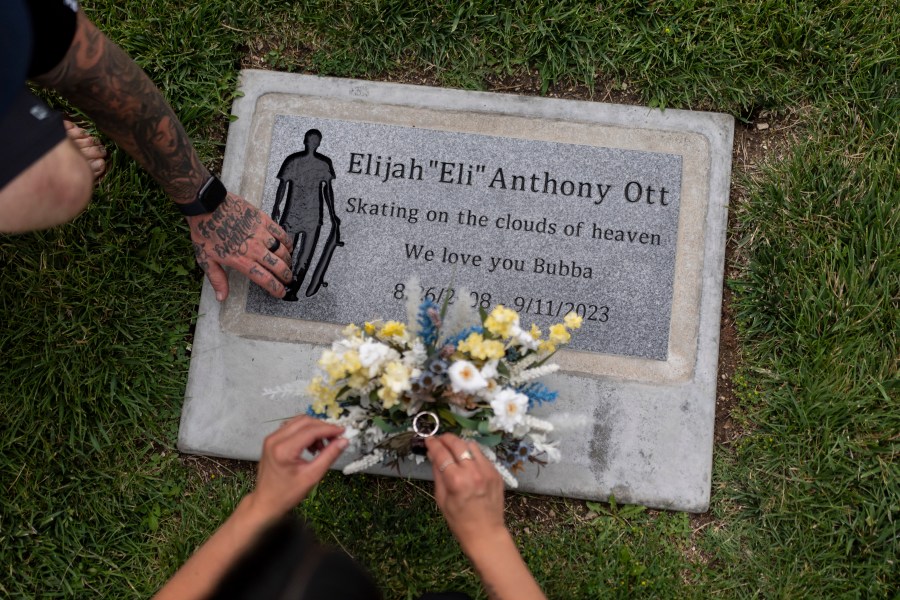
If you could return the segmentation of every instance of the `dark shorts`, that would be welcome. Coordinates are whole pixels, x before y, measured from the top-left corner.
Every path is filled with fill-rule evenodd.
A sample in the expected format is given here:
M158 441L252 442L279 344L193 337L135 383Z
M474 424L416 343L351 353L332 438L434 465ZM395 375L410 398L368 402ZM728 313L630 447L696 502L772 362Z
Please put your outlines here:
M0 145L0 190L66 138L61 114L51 109L42 101L32 94L24 87L0 120L0 132L3 132L4 143Z

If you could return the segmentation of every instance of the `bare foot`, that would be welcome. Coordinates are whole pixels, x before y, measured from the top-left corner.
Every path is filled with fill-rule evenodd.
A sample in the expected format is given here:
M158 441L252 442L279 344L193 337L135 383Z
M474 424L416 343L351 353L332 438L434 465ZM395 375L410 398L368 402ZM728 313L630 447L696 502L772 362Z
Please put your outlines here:
M106 170L106 163L105 159L107 152L104 146L95 138L86 131L68 120L63 120L68 137L80 151L87 161L93 173L95 185L101 179Z

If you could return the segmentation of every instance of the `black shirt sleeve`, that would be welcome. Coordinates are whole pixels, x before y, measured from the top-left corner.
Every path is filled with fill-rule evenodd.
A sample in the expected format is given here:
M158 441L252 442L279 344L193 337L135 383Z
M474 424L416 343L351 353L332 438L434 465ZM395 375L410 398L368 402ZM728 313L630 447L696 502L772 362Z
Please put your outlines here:
M28 75L31 78L47 73L59 64L65 56L73 40L77 25L77 15L78 5L76 0L26 0L31 22L32 52Z
M29 25L29 14L22 0L0 0L0 116L3 115L24 84L31 51L31 29Z

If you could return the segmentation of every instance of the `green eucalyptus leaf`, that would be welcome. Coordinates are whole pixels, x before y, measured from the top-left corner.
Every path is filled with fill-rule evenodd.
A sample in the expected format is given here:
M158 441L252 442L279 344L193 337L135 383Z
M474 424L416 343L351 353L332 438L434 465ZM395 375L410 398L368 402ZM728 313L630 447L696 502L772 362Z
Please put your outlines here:
M377 416L372 419L374 425L375 425L380 429L387 434L395 433L400 429L393 424L388 422L383 417Z
M495 447L501 442L503 438L502 434L497 433L495 434L483 435L475 436L474 438L478 443L488 447Z
M459 417L453 413L447 408L441 408L436 411L439 417L444 428L452 428L456 426L459 421Z

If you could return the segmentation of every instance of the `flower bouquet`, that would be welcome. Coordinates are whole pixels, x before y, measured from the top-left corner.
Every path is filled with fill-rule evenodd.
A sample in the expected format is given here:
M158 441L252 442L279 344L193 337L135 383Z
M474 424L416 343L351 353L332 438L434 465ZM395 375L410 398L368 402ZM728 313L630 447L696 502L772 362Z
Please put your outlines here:
M567 314L563 323L553 325L545 338L536 325L522 329L517 311L497 305L489 314L482 310L477 315L461 303L440 306L429 300L408 305L409 325L394 321L365 323L362 328L352 324L343 329L343 337L322 354L318 364L322 372L305 387L313 401L309 413L343 427L351 448L363 456L342 469L346 475L380 464L398 467L402 459L424 460L424 438L445 431L477 442L510 487L518 487L514 476L527 462L543 465L560 460L557 443L548 439L552 424L528 414L531 408L556 399L557 394L536 380L559 369L557 365L546 362L559 346L568 342L583 320L575 313ZM290 393L291 385L266 391L270 395Z

